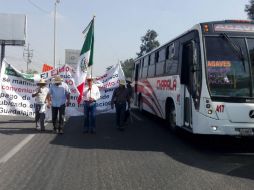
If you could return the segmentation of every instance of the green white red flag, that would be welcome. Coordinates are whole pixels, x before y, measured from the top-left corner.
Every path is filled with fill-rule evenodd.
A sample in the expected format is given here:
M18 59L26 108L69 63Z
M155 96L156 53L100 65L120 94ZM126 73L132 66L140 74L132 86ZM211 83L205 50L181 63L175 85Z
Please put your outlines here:
M86 32L85 40L81 50L79 61L76 74L75 81L77 88L79 92L78 102L80 105L81 99L82 101L82 96L85 85L85 81L87 74L87 68L93 65L93 61L94 43L94 19L92 19L92 20L87 27L85 32Z

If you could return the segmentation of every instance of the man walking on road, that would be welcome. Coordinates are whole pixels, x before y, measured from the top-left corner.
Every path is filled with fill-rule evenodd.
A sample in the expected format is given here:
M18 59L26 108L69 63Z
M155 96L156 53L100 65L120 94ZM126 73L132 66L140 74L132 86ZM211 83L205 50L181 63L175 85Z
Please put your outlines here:
M49 91L49 90L46 86L47 83L46 83L44 79L40 79L40 80L37 84L38 87L32 95L32 97L35 97L35 119L36 129L39 129L39 126L40 126L41 131L45 131L45 127L44 123L45 119L46 103L46 98ZM38 124L39 122L39 125Z
M130 100L129 93L125 86L126 85L125 80L120 80L119 87L114 90L113 95L111 101L111 108L113 109L115 104L116 112L116 124L118 129L123 130L124 128L124 123L126 107L126 104L128 104L128 111L130 108Z
M96 112L96 102L100 97L100 92L98 87L94 84L93 85L93 80L91 76L89 75L86 80L86 86L83 93L84 107L84 114L85 118L84 127L84 131L82 132L86 133L90 131L91 133L95 133L96 120L95 116Z
M58 129L58 132L59 134L63 134L63 128L65 111L65 107L69 105L70 99L70 92L69 88L67 84L63 82L63 80L60 76L56 76L54 79L54 84L51 85L49 91L47 98L49 99L49 103L51 99L52 111L52 115L53 129L56 133ZM56 125L57 117L59 112L59 117L58 128Z
M128 97L129 95L130 102L132 102L133 96L133 90L131 84L131 82L126 80L127 85L126 86L128 93ZM129 110L128 108L125 112L124 123L128 122L127 121L130 117L131 116L130 113L131 110L129 106Z

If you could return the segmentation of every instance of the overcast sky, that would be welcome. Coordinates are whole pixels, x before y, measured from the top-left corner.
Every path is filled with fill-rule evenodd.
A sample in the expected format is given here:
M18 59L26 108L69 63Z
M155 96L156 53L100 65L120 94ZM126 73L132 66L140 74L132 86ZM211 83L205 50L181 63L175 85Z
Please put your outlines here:
M64 64L65 58L65 49L81 49L84 40L82 32L95 14L95 25L94 73L98 75L102 74L107 66L115 64L120 60L124 60L130 58L135 58L141 42L140 38L145 34L148 29L154 29L158 34L158 40L162 44L179 35L190 28L194 25L201 22L230 19L247 19L247 14L244 12L245 6L250 0L155 0L60 0L60 4L57 5L57 28L56 55L57 63ZM53 13L55 0L0 0L0 13L17 13L27 15L27 43L29 43L34 51L34 56L30 67L39 71L44 63L53 65ZM26 70L26 65L23 58L23 47L6 47L6 55L8 62L20 69Z

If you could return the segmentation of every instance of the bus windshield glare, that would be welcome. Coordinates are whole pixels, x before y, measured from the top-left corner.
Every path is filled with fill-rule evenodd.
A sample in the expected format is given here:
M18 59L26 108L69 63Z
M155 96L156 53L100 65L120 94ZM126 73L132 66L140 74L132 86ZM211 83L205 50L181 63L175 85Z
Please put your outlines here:
M251 84L251 74L250 70L251 66L248 60L248 54L247 47L245 42L245 38L235 38L222 35L220 36L209 36L205 37L206 46L207 64L207 74L208 84L210 91L212 97L218 97L231 98L229 97L238 98L253 98ZM246 40L250 43L254 43L254 41Z

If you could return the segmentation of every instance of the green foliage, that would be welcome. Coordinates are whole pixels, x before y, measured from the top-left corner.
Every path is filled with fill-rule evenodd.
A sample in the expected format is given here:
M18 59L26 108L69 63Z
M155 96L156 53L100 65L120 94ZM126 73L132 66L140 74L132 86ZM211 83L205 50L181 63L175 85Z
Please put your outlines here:
M249 3L250 4L245 6L245 11L247 14L249 18L249 19L254 20L254 0L250 0Z
M140 52L136 54L138 55L137 56L139 57L149 52L155 48L161 45L160 44L156 39L158 35L156 31L152 30L149 29L144 36L141 37L141 42L142 42L140 46Z
M156 39L158 35L155 30L148 30L145 35L141 37L141 42L142 42L140 46L140 51L141 52L137 53L138 57L139 57L149 52L155 48L159 46L160 46L160 44ZM132 78L132 76L134 68L134 60L133 58L129 58L124 61L120 61L123 70L126 78Z
M132 77L132 73L134 68L134 59L130 58L131 59L128 59L124 61L120 61L122 68L124 72L126 78L130 78Z

